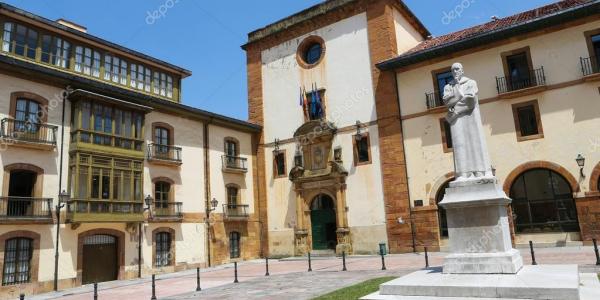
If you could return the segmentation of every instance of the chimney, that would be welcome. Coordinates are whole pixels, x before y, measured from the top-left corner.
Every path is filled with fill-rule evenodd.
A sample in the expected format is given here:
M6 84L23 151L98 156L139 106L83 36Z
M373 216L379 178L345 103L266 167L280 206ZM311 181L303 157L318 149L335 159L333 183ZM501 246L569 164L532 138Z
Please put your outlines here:
M56 20L56 22L67 27L71 28L84 33L87 33L87 28L85 27L68 20L64 19L61 18L61 19Z

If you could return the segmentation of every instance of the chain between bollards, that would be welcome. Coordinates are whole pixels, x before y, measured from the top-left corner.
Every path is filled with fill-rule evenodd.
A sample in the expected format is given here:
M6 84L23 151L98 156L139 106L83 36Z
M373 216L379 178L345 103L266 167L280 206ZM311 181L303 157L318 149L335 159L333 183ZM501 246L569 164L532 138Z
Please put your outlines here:
M196 291L201 291L200 278L200 269L198 266L197 271L197 279L196 277L197 284Z
M308 272L312 272L311 261L311 254L312 253L308 252Z
M98 299L98 283L94 283L93 285L94 289L93 295L93 299L96 300Z
M425 261L425 268L429 268L429 263L428 252L427 247L424 247Z
M532 262L532 265L537 265L536 258L535 260L535 255L533 246L533 242L531 241L529 241L530 250Z
M234 277L235 275L234 283L238 283L239 282L238 279L238 275L237 262L234 262Z
M382 266L381 270L386 270L385 261L383 250L384 249L380 248L380 254L381 258Z
M265 276L270 276L269 271L269 258L267 257L265 257L265 263L266 271Z
M156 300L157 298L156 299L155 283L155 274L152 274L152 293L151 300Z
M342 253L342 257L343 267L342 271L347 271L346 264L346 255L344 250Z
M596 265L600 265L600 254L598 248L596 239L592 239L595 253L596 259Z

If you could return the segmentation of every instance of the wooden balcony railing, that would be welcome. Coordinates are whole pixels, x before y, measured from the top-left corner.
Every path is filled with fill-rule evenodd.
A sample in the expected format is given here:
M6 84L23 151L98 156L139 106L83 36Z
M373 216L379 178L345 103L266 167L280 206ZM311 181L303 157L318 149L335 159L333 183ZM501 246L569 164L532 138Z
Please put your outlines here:
M600 60L600 57L597 58L589 57L586 58L580 57L580 63L583 76L589 76L595 74L600 73L600 69L598 65L598 61Z
M52 145L56 145L56 138L57 126L55 126L39 123L34 123L27 121L22 121L9 118L4 118L1 122L1 133L3 138L18 141L30 143Z
M249 205L235 204L223 204L223 208L224 216L225 219L244 219L249 217L249 213L248 211Z
M140 201L95 200L74 199L67 202L67 219L72 222L130 222L143 221L144 204Z
M183 219L182 206L182 202L155 202L153 208L153 218L158 219L168 218L169 219Z
M52 220L52 198L43 198L15 197L9 196L7 197L0 197L0 220L4 220L8 219L15 220Z
M439 107L444 106L444 105L441 94L437 92L433 92L431 93L427 93L425 94L426 98L426 101L427 109L431 109Z
M179 147L151 143L148 146L148 152L147 156L148 160L158 160L169 161L179 163L181 163L182 159L182 154L181 156L182 149Z
M222 170L228 172L240 172L244 173L247 172L247 160L248 159L236 156L223 155L222 158Z
M543 66L538 69L530 70L527 74L521 76L515 77L496 77L497 88L498 94L502 94L533 87L542 86L546 85L546 79Z

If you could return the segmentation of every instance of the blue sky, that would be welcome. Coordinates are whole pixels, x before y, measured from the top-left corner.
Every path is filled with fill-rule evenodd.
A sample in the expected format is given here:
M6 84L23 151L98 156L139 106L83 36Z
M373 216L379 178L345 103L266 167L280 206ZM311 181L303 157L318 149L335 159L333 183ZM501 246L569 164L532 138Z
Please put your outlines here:
M89 33L191 70L194 74L183 81L183 103L243 120L247 120L247 101L245 53L240 47L247 40L247 33L320 2L319 0L264 0L242 1L172 0L104 0L100 1L76 0L0 0L52 20L64 18L87 27ZM554 2L549 0L406 0L404 1L432 33L436 36L486 22L494 15L502 17L539 6ZM148 17L161 8L166 8L164 15L159 18Z

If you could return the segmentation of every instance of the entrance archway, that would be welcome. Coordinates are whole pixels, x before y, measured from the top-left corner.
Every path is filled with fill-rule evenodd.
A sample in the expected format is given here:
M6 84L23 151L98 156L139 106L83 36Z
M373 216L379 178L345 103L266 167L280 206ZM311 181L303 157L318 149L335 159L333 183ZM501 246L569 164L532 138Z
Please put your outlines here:
M520 174L514 181L510 189L510 198L513 199L512 205L513 213L515 220L515 232L519 233L554 232L571 232L579 230L576 207L573 197L573 191L567 179L558 173L552 170L543 168L534 168L526 171Z
M312 246L313 250L318 250L335 249L337 241L336 236L336 213L333 199L329 196L325 194L319 194L312 200L310 208L311 208Z
M82 283L84 284L116 280L118 279L119 268L118 251L118 240L115 236L104 234L97 234L86 236L83 241Z

